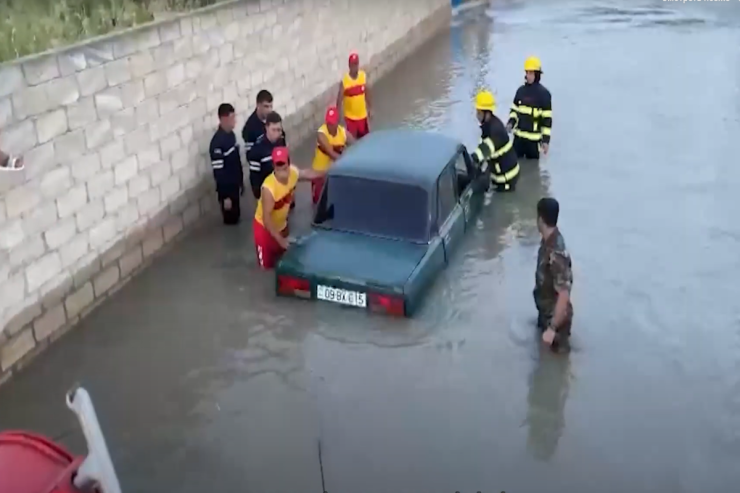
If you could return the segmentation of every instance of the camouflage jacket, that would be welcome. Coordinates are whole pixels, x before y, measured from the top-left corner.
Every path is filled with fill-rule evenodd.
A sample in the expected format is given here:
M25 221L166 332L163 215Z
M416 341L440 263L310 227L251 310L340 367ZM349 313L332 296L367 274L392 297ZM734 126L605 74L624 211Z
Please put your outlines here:
M538 258L535 279L534 299L541 318L548 319L553 315L558 295L558 290L571 291L573 280L571 257L566 248L565 241L559 230L555 229L551 235L546 240L542 240L538 253ZM573 310L572 306L569 302L567 323L571 321Z

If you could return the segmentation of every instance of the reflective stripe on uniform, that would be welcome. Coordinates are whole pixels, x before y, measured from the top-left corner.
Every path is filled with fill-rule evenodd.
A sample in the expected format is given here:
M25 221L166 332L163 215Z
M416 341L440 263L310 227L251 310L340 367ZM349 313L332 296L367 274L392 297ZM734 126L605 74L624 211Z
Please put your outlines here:
M232 146L230 149L223 153L224 156L227 156L231 154L236 148L236 146Z
M541 112L541 116L544 118L552 118L552 110L545 110Z
M212 160L211 164L212 164L213 169L222 169L224 165L224 162L221 158L220 160Z
M493 153L492 158L494 159L498 158L502 156L510 150L511 150L513 143L510 139L504 146Z
M514 135L521 138L528 140L535 141L541 141L542 134L538 132L536 133L523 131L518 129L514 129Z
M512 104L512 111L525 115L530 115L535 118L546 117L552 117L551 110L543 110L539 108L524 105L520 105Z
M550 136L551 134L551 129L547 127L542 127L542 135Z
M249 161L249 169L252 171L261 171L261 166L259 162L255 161Z
M517 163L514 168L507 172L503 174L499 173L500 174L491 174L491 179L495 184L501 184L506 183L514 179L519 174L520 170L519 164Z

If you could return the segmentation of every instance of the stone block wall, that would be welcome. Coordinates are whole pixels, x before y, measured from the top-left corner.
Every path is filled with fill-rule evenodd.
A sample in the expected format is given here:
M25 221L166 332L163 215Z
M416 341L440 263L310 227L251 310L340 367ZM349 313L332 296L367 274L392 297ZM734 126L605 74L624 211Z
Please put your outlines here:
M0 142L6 151L26 156L24 172L0 174L0 384L132 277L168 244L181 237L185 230L214 209L215 201L207 148L217 124L216 109L222 101L235 104L242 124L252 110L257 91L265 87L275 95L275 109L284 115L291 146L315 130L325 107L333 98L350 49L358 50L371 78L375 80L449 22L450 0L418 0L403 2L391 0L251 0L228 2L148 26L0 66Z

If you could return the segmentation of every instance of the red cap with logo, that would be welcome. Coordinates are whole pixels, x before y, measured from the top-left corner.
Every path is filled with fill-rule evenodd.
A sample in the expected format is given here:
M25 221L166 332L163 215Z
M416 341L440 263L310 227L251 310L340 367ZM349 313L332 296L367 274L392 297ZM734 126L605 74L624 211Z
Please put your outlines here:
M359 63L359 56L357 52L354 51L350 53L349 58L349 62L350 64L354 64Z
M275 147L272 151L272 160L274 165L283 164L287 164L289 161L289 153L287 147Z
M330 106L326 112L325 119L325 123L331 125L335 125L339 123L339 114L338 110L336 106Z

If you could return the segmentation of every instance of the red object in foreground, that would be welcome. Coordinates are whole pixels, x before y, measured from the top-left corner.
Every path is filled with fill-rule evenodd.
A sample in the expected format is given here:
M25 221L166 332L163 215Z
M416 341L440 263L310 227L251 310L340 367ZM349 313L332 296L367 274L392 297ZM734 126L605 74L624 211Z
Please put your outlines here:
M400 297L370 293L369 296L369 305L372 311L385 313L389 315L400 316L404 316L405 312L404 299Z
M0 433L0 492L15 493L76 493L81 491L74 486L72 479L78 468L83 461L85 457L75 457L62 447L41 436L25 432L12 431Z
M278 287L278 291L280 294L297 296L302 297L311 297L311 283L307 280L289 276L279 275L277 279Z

